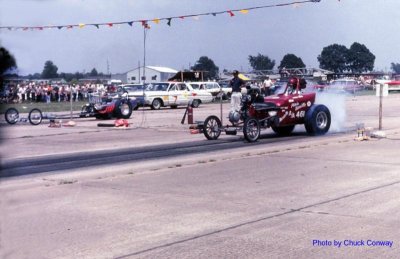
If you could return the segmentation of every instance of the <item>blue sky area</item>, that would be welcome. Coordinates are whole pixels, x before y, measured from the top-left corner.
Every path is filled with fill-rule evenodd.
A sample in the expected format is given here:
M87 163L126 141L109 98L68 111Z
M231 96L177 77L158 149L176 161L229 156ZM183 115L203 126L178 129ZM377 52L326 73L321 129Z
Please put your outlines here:
M375 70L390 70L390 63L400 63L400 18L399 14L400 0L322 0L318 3L307 3L288 6L251 10L246 14L235 12L233 18L227 13L216 15L201 16L196 19L190 17L183 19L173 19L169 27L166 20L157 24L151 21L146 40L146 65L170 67L176 69L186 69L197 61L200 56L207 56L213 60L220 69L238 69L243 71L250 70L248 56L260 53L276 61L277 66L285 54L291 53L301 57L307 67L318 67L317 57L324 47L336 43L349 47L355 41L367 46L376 57ZM143 63L143 26L139 23L135 23L131 26L124 24L112 27L102 26L98 29L94 26L76 27L72 29L14 30L0 29L0 44L8 49L15 57L21 74L41 72L46 60L52 60L58 67L60 72L87 72L94 68L101 72L107 72L107 61L111 73L127 72ZM238 0L234 1L224 0L112 0L0 0L0 26L35 26L104 23L139 20L150 20L158 18L224 11L293 2L289 0Z

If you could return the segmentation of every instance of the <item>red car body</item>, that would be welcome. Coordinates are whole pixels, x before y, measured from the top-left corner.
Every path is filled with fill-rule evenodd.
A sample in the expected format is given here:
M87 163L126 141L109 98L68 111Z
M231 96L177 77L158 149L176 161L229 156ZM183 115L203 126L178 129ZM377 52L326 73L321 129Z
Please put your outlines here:
M292 94L279 94L275 96L269 96L264 98L264 101L267 102L273 103L281 109L278 112L279 122L279 126L284 126L298 124L304 124L305 115L307 111L314 103L316 94L312 92L306 93L302 93L297 91Z

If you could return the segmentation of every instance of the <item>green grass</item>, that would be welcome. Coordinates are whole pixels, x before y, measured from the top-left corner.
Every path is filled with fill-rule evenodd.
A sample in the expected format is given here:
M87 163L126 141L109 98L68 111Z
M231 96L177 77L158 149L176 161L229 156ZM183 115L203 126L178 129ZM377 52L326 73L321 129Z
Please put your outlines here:
M364 96L371 95L375 95L375 91L373 90L360 90L362 91L357 91L355 92L355 96ZM354 95L351 91L350 95Z
M368 89L365 90L357 91L355 95L356 96L364 96L371 95L375 96L376 94L376 90ZM400 91L391 91L390 90L389 95L393 95L396 94L396 95L400 93ZM351 95L354 93L350 93Z
M7 109L12 107L17 109L20 113L28 113L31 109L36 108L40 109L43 112L69 112L71 108L71 106L70 102L53 102L48 104L46 103L41 102L37 103L35 102L33 103L21 103L5 104L1 104L0 107L0 114L4 114ZM88 102L83 101L79 101L77 102L73 102L72 105L72 110L75 111L81 111L82 106Z

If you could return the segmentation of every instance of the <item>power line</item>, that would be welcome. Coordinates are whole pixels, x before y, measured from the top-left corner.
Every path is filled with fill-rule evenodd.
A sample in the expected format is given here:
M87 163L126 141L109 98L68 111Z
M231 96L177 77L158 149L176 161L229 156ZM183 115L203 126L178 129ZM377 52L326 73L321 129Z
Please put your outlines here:
M11 31L16 30L22 30L24 31L33 30L56 29L54 28L61 29L65 28L68 29L79 28L83 28L87 26L93 26L98 29L101 27L112 27L115 25L119 25L126 24L132 27L134 23L140 23L144 27L148 29L150 27L148 23L151 22L158 24L162 21L167 21L166 25L170 26L173 19L183 20L186 18L197 18L201 16L215 16L225 14L227 14L231 17L235 16L238 13L246 14L250 11L255 10L270 8L291 6L296 5L310 3L316 3L322 0L304 0L302 1L295 1L282 3L243 8L212 12L192 14L190 14L175 16L159 18L125 21L113 22L91 23L87 24L83 23L62 25L54 25L32 26L0 26L0 30L2 29L6 29Z

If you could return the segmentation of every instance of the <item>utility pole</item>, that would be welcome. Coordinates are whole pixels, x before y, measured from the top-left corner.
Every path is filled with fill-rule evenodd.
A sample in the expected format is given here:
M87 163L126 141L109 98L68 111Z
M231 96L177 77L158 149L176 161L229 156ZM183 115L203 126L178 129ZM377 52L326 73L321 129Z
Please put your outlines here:
M380 84L379 95L379 131L383 130L382 129L382 124L383 108L383 104L382 106L383 100L383 90L384 84Z
M140 69L141 64L140 66L140 61L138 61L138 78L139 82L137 83L141 84L141 75L140 71L141 67Z
M110 75L110 70L109 61L108 58L106 62L107 68L107 75Z
M148 29L147 24L143 26L144 28L144 47L143 51L144 49L143 62L143 84L145 84L146 80L146 76L145 72L146 68L146 43L147 31Z

